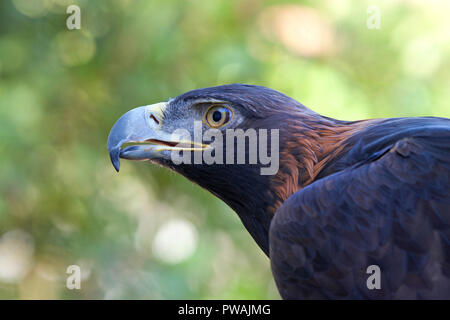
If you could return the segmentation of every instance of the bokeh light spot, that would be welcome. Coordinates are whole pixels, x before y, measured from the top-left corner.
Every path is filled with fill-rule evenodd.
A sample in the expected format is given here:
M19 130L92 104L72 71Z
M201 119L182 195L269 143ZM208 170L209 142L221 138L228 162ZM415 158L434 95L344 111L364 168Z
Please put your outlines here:
M27 275L32 265L33 261L34 245L31 236L23 230L14 230L3 234L0 240L0 281L7 283L18 283Z
M264 11L259 20L260 27L264 35L271 40L277 41L284 45L288 50L295 54L307 57L316 57L328 55L334 51L334 36L332 27L328 24L327 20L321 16L317 10L297 5L282 5L270 7Z
M183 219L174 219L163 225L157 232L153 244L153 254L162 261L169 264L174 264L182 262L191 256L197 247L197 231L194 225L188 221Z
M92 59L95 54L96 50L96 46L95 42L93 38L90 34L86 32L74 31L63 31L58 34L55 39L54 42L58 55L65 66L75 66L84 64L88 62Z
M50 3L46 0L13 0L13 3L17 10L23 14L30 17L37 17L44 16L48 11L48 3Z

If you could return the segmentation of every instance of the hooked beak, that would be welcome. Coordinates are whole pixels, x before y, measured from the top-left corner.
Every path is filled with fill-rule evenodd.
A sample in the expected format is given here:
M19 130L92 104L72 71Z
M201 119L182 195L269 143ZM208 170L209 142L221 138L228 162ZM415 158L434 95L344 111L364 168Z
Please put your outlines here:
M111 161L117 172L120 170L120 158L135 160L148 160L160 158L167 158L167 154L163 155L162 151L201 150L207 147L207 145L190 141L183 140L179 137L163 131L161 128L164 120L164 111L168 104L164 102L146 106L139 107L126 112L113 126L108 137L107 147L109 152Z

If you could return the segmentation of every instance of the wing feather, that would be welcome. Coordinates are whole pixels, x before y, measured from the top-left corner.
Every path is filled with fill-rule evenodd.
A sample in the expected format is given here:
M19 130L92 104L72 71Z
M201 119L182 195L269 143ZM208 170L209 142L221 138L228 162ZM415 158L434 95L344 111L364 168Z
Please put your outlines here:
M289 197L276 213L270 227L270 253L272 268L277 285L283 298L294 299L313 298L372 298L385 299L450 298L450 130L440 130L439 135L434 132L402 139L391 145L383 155L373 160L358 164L318 180ZM366 283L369 276L366 271L369 265L378 265L381 270L381 289L368 290Z

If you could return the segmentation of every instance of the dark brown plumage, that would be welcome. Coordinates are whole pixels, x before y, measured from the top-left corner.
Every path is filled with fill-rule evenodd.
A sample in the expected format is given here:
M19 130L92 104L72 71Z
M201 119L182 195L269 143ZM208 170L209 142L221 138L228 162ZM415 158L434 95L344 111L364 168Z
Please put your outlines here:
M272 222L269 238L272 269L283 298L378 298L389 299L450 298L450 131L446 125L446 120L420 118L383 120L372 124L347 138L348 149L323 168L315 180L295 193L279 207ZM369 265L378 265L381 271L381 290L369 290L366 284L369 275L365 272Z

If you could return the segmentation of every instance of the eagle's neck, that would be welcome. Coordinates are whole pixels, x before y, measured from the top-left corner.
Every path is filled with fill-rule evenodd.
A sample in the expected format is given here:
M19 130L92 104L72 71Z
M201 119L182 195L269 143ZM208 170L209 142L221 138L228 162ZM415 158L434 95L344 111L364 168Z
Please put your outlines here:
M273 197L273 203L267 210L268 213L273 215L276 211L287 198L302 188L323 177L340 169L334 167L334 162L351 147L349 139L375 120L366 120L351 122L337 120L321 116L313 113L299 116L287 121L288 125L283 133L280 144L280 169L278 173L271 178L271 185L270 189Z
M243 165L237 165L191 166L180 165L172 168L209 191L229 205L238 215L248 231L263 251L269 256L269 234L270 222L276 211L287 198L297 191L316 180L323 170L333 164L334 160L347 149L346 138L359 131L364 122L343 122L311 114L307 117L303 114L297 117L290 115L279 129L279 172L273 176L261 175L259 166Z
M268 255L269 249L268 235L270 223L272 216L265 211L271 204L272 198L269 193L269 189L270 185L268 176L260 175L260 171L259 167L250 165L217 165L212 166L204 165L182 165L173 166L169 164L171 168L210 192L223 201L238 214L245 227L263 251Z

